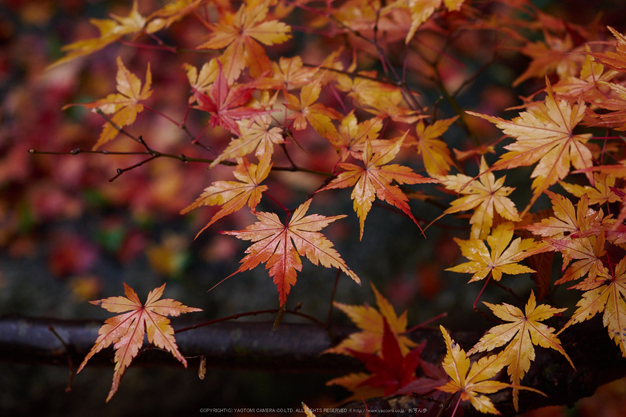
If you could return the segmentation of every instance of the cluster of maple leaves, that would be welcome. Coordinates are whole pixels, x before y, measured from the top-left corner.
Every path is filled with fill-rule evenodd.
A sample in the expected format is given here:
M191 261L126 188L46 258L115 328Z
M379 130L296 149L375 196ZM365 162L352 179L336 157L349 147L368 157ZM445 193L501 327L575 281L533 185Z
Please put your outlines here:
M140 14L137 1L128 15L92 21L101 35L65 46L66 55L54 66L82 57L122 40L136 47L147 46L178 55L190 90L184 121L169 120L184 130L190 112L206 117L205 131L188 135L191 143L212 151L206 131L222 129L232 135L229 145L204 160L209 167L231 166L235 181L215 180L181 214L206 206L220 207L200 232L247 206L258 220L243 230L221 232L251 243L235 274L264 265L277 288L282 309L302 267L302 256L315 265L339 269L357 283L362 282L320 230L347 215L307 214L318 193L348 188L362 236L373 204L386 203L416 223L416 233L427 234L409 206L409 197L424 201L426 197L406 186L431 183L446 195L455 194L441 215L469 213L469 239L454 238L467 261L447 269L452 272L473 274L468 282L498 280L508 275L535 274L537 296L531 291L523 309L509 304L484 303L502 323L493 327L466 353L440 328L448 350L440 367L419 358L423 347L406 337L407 323L374 288L379 309L334 303L363 330L326 352L350 355L362 361L369 373L352 374L329 382L349 388L357 399L382 395L448 393L486 413L498 413L486 395L511 387L516 409L523 380L535 357L535 345L556 350L571 362L557 336L568 327L602 313L604 326L626 358L626 258L622 249L626 241L624 193L623 135L626 121L626 36L612 28L595 30L566 23L541 12L524 1L503 0L478 4L468 0L378 1L349 0L338 5L305 1L251 0L240 3L217 0L177 0L149 14ZM434 32L446 39L480 29L517 42L516 49L531 59L528 69L513 82L514 86L534 78L546 84L526 99L511 120L459 109L454 117L442 118L436 106L425 106L410 71L419 71L437 82L451 103L457 104L438 71L440 63L420 49ZM117 391L123 373L142 346L145 326L149 342L166 350L186 365L175 343L174 332L165 316L197 311L171 299L159 300L164 287L153 290L144 306L128 286L125 295L93 302L114 313L125 313L109 319L101 329L96 344L79 369L97 352L113 343L116 350L114 382L107 401ZM154 87L149 63L142 81L117 57L117 93L83 106L98 112L106 121L93 149L100 150L113 140L132 139L145 147L149 160L162 156L129 129L149 103ZM272 47L290 41L296 31L342 35L346 45L313 63L300 56L272 58ZM308 198L292 211L270 194L267 177L285 171L307 173L320 179L317 188L310 189ZM551 290L551 266L557 252L562 260L562 275L553 282L583 292L569 321L559 330L541 323L568 310L537 302ZM455 125L472 135L471 126L479 126L480 118L491 123L510 139L504 147L478 139L468 151L452 150L442 137ZM198 20L207 31L191 51L166 44L158 35L183 19ZM506 176L495 177L497 171L533 166L530 174L532 195L522 210L511 196L515 189L505 185ZM335 151L322 172L292 158L289 143L304 149L323 145ZM284 222L277 213L255 210L264 198L283 208ZM543 30L543 41L529 41L518 32ZM537 203L543 195L549 198L552 210L537 211ZM380 71L361 69L373 56L380 65ZM196 52L206 61L193 65L184 60ZM506 367L510 383L493 379ZM296 14L307 21L291 26L287 22ZM443 43L429 46L445 57ZM475 176L466 173L473 162L479 167Z

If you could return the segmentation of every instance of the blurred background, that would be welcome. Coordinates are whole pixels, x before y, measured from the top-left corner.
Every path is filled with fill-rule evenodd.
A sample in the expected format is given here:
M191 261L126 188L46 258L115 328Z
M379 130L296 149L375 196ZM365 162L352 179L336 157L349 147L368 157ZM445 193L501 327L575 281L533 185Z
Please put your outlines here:
M67 104L94 101L114 92L117 55L143 81L148 60L153 68L154 108L181 121L188 100L187 79L178 62L165 54L116 44L88 57L46 71L46 67L62 56L61 46L96 34L88 19L128 14L132 2L87 0L2 0L0 8L0 314L73 319L106 319L110 314L86 301L122 294L122 281L134 288L143 301L150 290L167 282L164 296L204 310L193 318L213 319L237 313L278 307L276 288L262 268L237 275L207 294L206 290L236 270L247 245L218 231L246 228L254 218L243 209L194 238L216 210L206 207L181 217L178 211L191 204L209 183L205 165L162 158L125 173L110 183L117 169L135 165L143 157L91 154L70 155L30 154L29 150L66 153L73 149L91 149L105 121L80 107L61 108ZM238 371L209 370L204 381L199 380L194 369L173 368L157 369L131 367L111 403L103 403L111 384L112 368L88 367L74 379L71 392L66 392L68 368L0 362L0 411L4 415L84 416L153 414L158 415L197 415L203 407L299 407L301 401L318 408L335 404L348 393L323 384L336 375L284 374ZM346 190L318 195L311 209L328 216L347 212L348 217L324 230L348 264L365 282L360 288L345 277L340 280L336 300L348 304L375 303L368 281L373 281L399 312L409 310L409 325L414 325L442 313L471 306L481 287L465 285L465 277L440 272L457 261L460 252L449 236L466 234L452 219L429 229L426 240L410 220L375 206L368 218L362 243L358 241L358 223ZM289 297L289 308L302 301L302 311L324 320L327 315L336 272L306 263ZM201 149L190 144L182 129L145 111L131 127L164 152L207 158ZM619 28L625 7L618 0L601 2L573 1L537 1L538 5L574 23L587 23L597 17ZM501 109L517 104L517 93L527 93L537 86L524 86L528 91L515 91L508 88L517 74L496 69L497 81L479 80L460 99L469 109L476 97ZM536 412L531 415L598 415L598 409L625 414L626 383L617 381L570 411L558 407ZM282 201L300 202L321 180L304 175L289 178L288 187L270 178L272 194ZM191 45L201 29L190 24L171 26L172 36ZM453 329L478 325L470 313L459 321L457 316L440 321ZM437 217L442 210L422 203L414 216L427 222ZM273 53L288 56L302 52L297 37ZM124 139L111 142L108 151L137 151L136 144ZM197 113L188 119L189 131L200 132L204 122ZM308 157L327 165L328 153L310 148ZM211 178L230 179L230 169L214 168ZM225 134L210 139L221 150L230 137ZM158 1L140 1L140 10L155 10ZM513 285L520 291L533 287L529 278ZM277 210L264 200L258 210ZM349 323L337 312L335 321ZM507 301L499 292L492 298ZM274 317L259 318L272 322Z

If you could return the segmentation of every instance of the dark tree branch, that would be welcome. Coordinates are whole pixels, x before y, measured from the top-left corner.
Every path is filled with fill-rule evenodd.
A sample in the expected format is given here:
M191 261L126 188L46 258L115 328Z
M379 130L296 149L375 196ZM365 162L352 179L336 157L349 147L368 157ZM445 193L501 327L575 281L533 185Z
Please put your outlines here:
M198 364L200 355L206 355L207 368L246 369L297 372L349 373L363 369L358 361L344 355L319 355L332 344L327 331L315 325L281 323L275 332L270 322L224 322L177 334L176 338L181 353L190 359L190 367ZM544 392L549 398L530 392L520 392L520 412L549 405L572 405L581 398L592 395L599 386L626 375L626 360L608 335L599 316L589 321L572 326L560 335L563 346L576 366L574 370L562 355L555 351L536 347L536 359L521 384ZM67 366L69 357L76 364L80 363L93 345L102 322L87 320L78 321L19 317L1 317L0 322L0 361L11 362L49 364ZM446 352L440 330L421 328L410 333L412 339L418 342L428 341L422 356L424 360L434 363L440 362ZM422 398L403 397L399 398L372 399L367 404L370 409L408 408L425 407L437 411L438 405L433 402L429 404ZM145 349L130 366L159 366L180 365L170 354L154 349ZM490 397L502 415L514 415L509 388ZM483 335L481 331L456 331L451 335L466 351ZM112 366L113 350L109 348L95 355L89 362L89 366L102 365ZM348 326L333 326L333 333L339 340L358 329ZM192 321L172 321L176 329L197 323ZM465 415L479 415L473 408L466 405ZM345 408L364 408L363 403L354 403ZM508 381L504 370L500 380Z

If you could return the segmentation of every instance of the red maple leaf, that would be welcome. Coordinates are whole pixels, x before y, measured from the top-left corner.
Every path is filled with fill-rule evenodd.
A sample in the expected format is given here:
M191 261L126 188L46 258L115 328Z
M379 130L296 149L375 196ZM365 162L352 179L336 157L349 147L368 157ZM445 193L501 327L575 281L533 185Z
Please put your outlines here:
M384 387L384 395L390 395L416 379L415 373L420 361L420 356L424 346L423 344L412 350L405 356L402 355L398 341L384 317L384 331L382 343L382 357L369 353L360 352L349 349L350 354L360 360L373 375L360 383L359 386Z
M199 104L195 108L205 111L211 114L209 121L212 129L219 125L240 137L241 133L237 124L236 120L248 119L257 115L269 113L269 111L244 106L252 97L252 93L256 88L246 84L229 86L227 80L223 74L221 62L218 62L218 74L207 95L197 90L194 90L195 97Z

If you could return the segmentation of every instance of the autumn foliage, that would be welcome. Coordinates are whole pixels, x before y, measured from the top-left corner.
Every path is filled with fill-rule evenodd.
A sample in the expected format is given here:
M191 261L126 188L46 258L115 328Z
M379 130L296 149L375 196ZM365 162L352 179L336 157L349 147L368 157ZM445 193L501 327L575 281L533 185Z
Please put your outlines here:
M440 331L448 353L437 364L421 359L424 345L407 337L407 315L398 316L390 302L372 285L378 308L334 302L361 330L324 353L354 356L367 371L333 379L328 383L349 389L353 399L414 394L437 399L454 410L465 401L482 413L499 413L487 395L510 388L516 410L521 389L544 395L523 383L539 348L553 349L575 367L558 337L570 327L601 314L608 335L626 358L626 212L624 131L626 127L626 37L623 29L604 26L596 20L581 26L550 15L524 0L331 1L283 0L177 0L149 10L136 0L125 14L90 21L100 33L64 46L64 54L50 70L98 55L108 45L123 44L123 51L163 54L178 64L179 111L168 115L159 92L172 83L150 62L133 60L127 52L116 57L115 90L94 101L68 103L66 110L83 106L96 114L103 126L90 151L105 160L113 153L136 157L133 163L117 171L116 182L156 160L166 158L207 168L182 180L205 188L194 198L171 201L182 215L200 217L198 235L213 230L249 243L238 268L228 278L245 280L247 271L264 266L278 293L278 306L284 311L303 268L332 267L355 284L372 280L367 271L343 258L331 226L354 218L362 241L372 216L401 216L409 220L403 232L428 237L431 228L447 227L463 258L440 269L458 274L458 285L506 286L514 280L534 279L532 291L514 294L518 303L474 303L497 321L471 349L463 350L442 326ZM93 355L112 344L115 350L115 371L108 401L118 389L122 375L146 340L186 364L167 317L200 310L162 297L164 285L151 291L144 305L128 285L125 295L91 302L119 315L107 320L79 371ZM492 67L505 64L525 56L527 63L503 89L524 86L523 95L504 117L504 106L464 104L457 99ZM149 113L179 133L169 142L151 139L134 124ZM576 305L560 305L554 289L576 295ZM232 218L251 220L243 230L229 230ZM554 328L556 315L570 318L564 326ZM561 267L558 276L551 275L553 262ZM354 212L332 212L349 204ZM192 34L180 30L187 24Z

